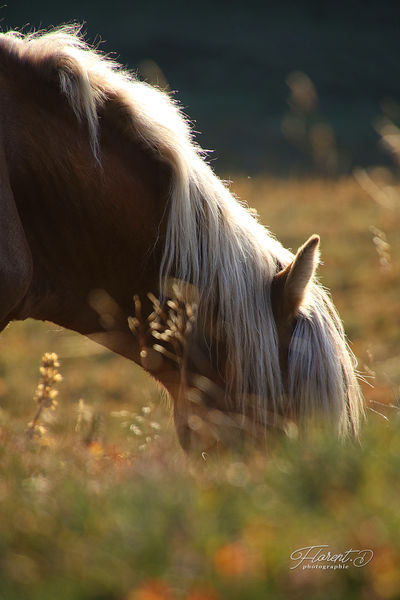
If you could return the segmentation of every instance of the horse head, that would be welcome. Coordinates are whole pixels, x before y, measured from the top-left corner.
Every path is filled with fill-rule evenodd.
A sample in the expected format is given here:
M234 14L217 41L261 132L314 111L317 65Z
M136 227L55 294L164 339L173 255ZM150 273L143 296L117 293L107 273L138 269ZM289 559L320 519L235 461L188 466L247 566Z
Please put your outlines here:
M0 35L1 92L0 143L0 328L13 319L42 318L87 335L148 369L167 389L173 398L175 421L181 443L188 450L196 436L204 443L203 430L210 428L220 442L227 430L235 440L242 432L261 437L288 418L306 426L310 421L325 420L339 435L356 434L363 405L352 355L348 348L341 322L329 297L314 277L319 239L313 235L294 256L236 200L206 162L202 150L193 142L191 128L175 102L165 93L143 83L85 43L76 28L66 27L47 32L23 35L13 32ZM128 328L134 294L144 299L143 314L160 338L147 343L138 317ZM171 278L196 291L197 298L170 298L167 287ZM188 306L197 304L196 319L188 319ZM145 298L148 291L154 292L153 302Z

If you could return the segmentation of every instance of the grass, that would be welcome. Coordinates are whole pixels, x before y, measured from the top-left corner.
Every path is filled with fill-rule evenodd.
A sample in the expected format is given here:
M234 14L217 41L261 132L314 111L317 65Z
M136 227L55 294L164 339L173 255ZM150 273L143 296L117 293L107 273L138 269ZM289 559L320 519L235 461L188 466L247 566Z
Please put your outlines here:
M375 373L374 388L365 385L365 395L371 407L387 414L389 421L371 412L360 444L339 444L335 439L314 431L306 441L298 441L295 430L272 446L269 457L256 452L197 460L187 460L178 446L167 403L152 380L136 366L78 336L48 323L13 323L2 335L0 366L0 600L76 600L228 600L372 598L397 598L400 587L400 514L398 510L400 460L399 411L389 406L398 403L400 382L399 239L400 203L384 206L353 179L284 182L261 178L238 178L231 188L259 211L261 218L293 251L314 231L321 235L323 264L320 268L321 281L333 290L333 297L343 317L362 371L368 375ZM290 555L299 548L326 543L333 554L353 549L373 549L374 557L366 566L337 569L296 569ZM46 351L58 352L63 381L56 384L60 396L44 405L37 423L46 429L27 437L26 432L38 409L32 399L40 377L39 360Z

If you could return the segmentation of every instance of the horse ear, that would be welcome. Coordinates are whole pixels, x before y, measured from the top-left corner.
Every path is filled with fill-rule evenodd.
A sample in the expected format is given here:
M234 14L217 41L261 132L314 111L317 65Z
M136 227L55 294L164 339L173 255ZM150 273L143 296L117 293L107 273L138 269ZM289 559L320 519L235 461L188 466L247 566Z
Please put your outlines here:
M313 276L317 267L319 260L319 243L320 239L318 235L313 235L299 248L293 261L277 274L275 276L272 283L272 299L274 312L276 316L289 318L294 318L304 299L307 287Z

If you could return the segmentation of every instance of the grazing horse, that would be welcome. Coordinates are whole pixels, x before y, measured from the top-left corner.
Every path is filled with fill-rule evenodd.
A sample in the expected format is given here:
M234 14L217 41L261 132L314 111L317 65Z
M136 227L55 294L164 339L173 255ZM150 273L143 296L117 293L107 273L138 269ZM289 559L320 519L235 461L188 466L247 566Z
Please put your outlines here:
M12 31L0 35L0 329L13 320L32 318L50 321L88 336L145 367L166 387L173 399L175 424L183 448L205 443L201 434L203 423L223 430L228 421L266 431L288 419L302 424L324 421L340 435L357 434L363 407L352 355L347 346L342 326L330 299L314 277L318 259L319 236L312 236L293 257L233 196L207 165L200 148L193 142L189 125L169 95L142 82L85 43L76 27L69 26L49 31L24 35ZM134 293L143 299L150 290L164 307L169 296L168 285L172 278L195 291L198 315L186 344L184 391L182 373L166 349L151 360L127 325ZM145 299L142 310L151 313L151 303Z

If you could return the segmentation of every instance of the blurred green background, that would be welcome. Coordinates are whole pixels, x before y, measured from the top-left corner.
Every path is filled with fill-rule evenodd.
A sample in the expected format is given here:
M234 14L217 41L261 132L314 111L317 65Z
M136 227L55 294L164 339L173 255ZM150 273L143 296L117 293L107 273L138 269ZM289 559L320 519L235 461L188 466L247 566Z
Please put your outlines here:
M381 164L391 160L379 144L380 137L375 128L376 120L386 114L391 120L398 121L400 92L398 61L400 54L400 6L398 2L351 1L347 2L245 2L181 2L177 0L144 2L120 0L94 2L73 0L63 3L46 0L11 0L0 9L1 28L38 28L74 21L84 23L90 41L103 41L101 48L151 81L167 82L195 124L200 145L213 151L214 167L220 172L267 173L277 175L321 173L332 175L350 172L353 167ZM310 79L297 81L298 87L309 85L310 99L304 103L291 74L300 71ZM333 150L327 159L315 161L315 155L321 156L321 146Z

